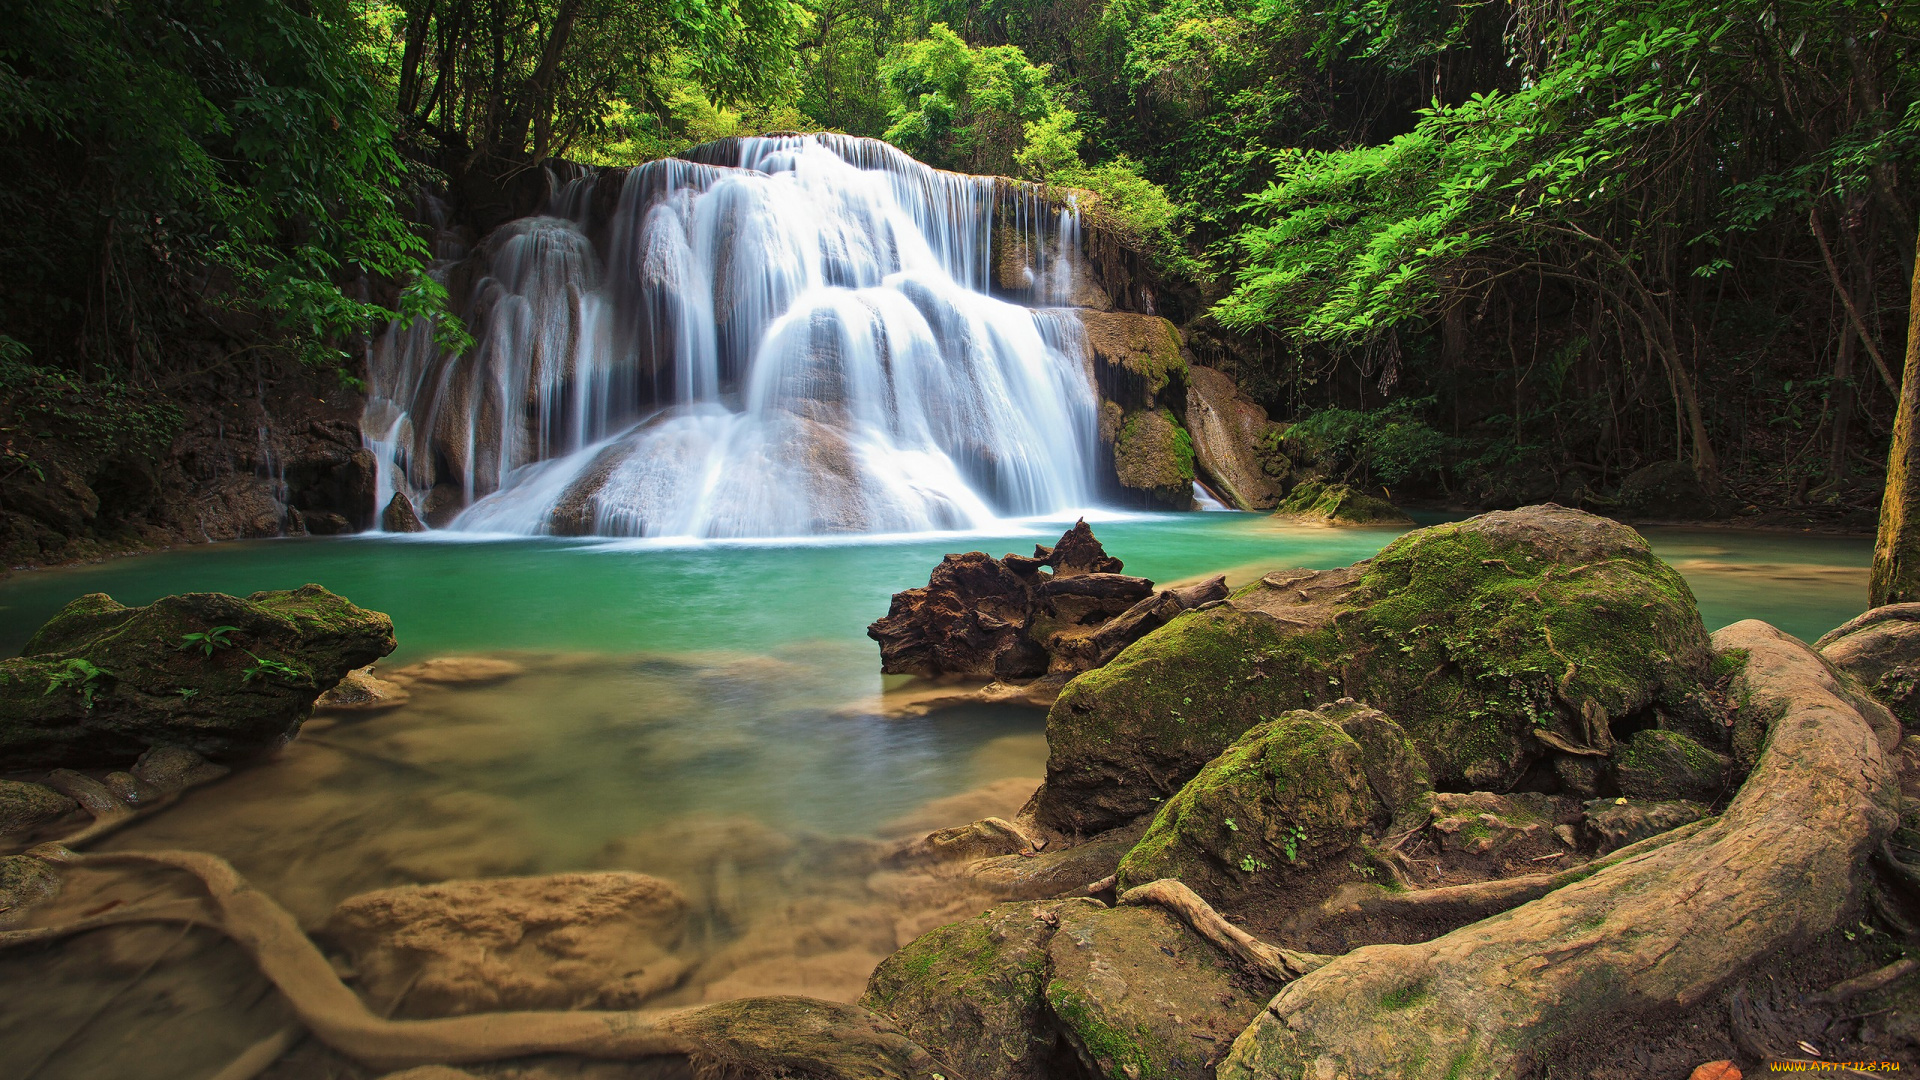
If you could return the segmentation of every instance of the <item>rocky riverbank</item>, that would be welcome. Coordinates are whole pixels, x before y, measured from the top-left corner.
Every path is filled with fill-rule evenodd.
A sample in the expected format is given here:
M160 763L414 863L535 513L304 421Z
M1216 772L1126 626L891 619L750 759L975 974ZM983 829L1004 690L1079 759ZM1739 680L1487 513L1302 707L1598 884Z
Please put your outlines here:
M1189 604L1132 576L1081 525L1029 557L952 556L875 627L887 665L929 678L1008 676L1065 678L1048 720L1045 784L1011 782L926 809L887 838L859 843L735 826L638 834L583 870L553 874L532 852L514 856L510 818L456 807L452 790L401 805L348 778L369 767L422 776L522 745L495 720L461 728L463 688L547 678L540 666L444 661L369 673L281 757L324 771L297 813L320 824L400 816L419 832L406 883L367 879L327 898L291 891L265 850L240 846L225 860L155 849L190 801L103 845L72 837L84 811L42 795L20 842L71 841L9 860L23 944L151 901L256 944L255 960L312 1038L294 1058L359 1077L428 1064L570 1077L568 1056L678 1058L725 1076L1240 1077L1282 1075L1539 1077L1575 1061L1583 1076L1683 1076L1701 1062L1805 1056L1905 1060L1920 1043L1920 992L1901 960L1920 900L1920 739L1904 734L1915 658L1905 607L1871 612L1810 647L1756 621L1707 635L1687 585L1629 528L1573 510L1547 505L1414 531L1353 568L1281 572ZM756 963L799 951L817 980L770 999ZM1082 647L1137 608L1169 605L1112 652ZM220 784L258 786L259 805L294 809L267 769L247 769ZM601 677L583 666L551 686ZM133 779L169 762L153 750Z

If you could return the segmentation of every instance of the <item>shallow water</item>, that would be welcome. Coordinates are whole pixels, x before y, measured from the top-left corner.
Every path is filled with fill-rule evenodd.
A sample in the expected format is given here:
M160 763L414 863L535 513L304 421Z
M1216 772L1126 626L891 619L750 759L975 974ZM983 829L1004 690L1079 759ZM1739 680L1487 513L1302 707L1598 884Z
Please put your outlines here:
M98 590L130 604L193 589L243 593L315 581L394 618L400 648L384 669L447 653L510 652L527 673L489 686L415 687L411 703L381 714L317 718L282 757L209 786L107 842L109 848L195 847L224 856L312 927L344 897L382 886L453 878L608 868L642 870L680 883L693 913L681 950L692 974L655 1005L784 992L853 998L877 959L919 933L989 902L948 882L889 871L881 861L887 838L1017 810L1044 769L1043 715L1036 710L974 708L917 719L885 719L875 651L863 632L897 590L921 584L942 553L1022 551L1057 538L1063 523L1043 523L988 536L688 547L547 540L448 541L416 538L269 541L194 548L19 576L0 584L0 648L15 648L64 601ZM0 956L0 1059L41 1062L39 1077L207 1075L281 1021L273 996L230 947L202 933L156 928L91 935L57 951ZM1692 583L1709 627L1759 616L1809 640L1863 609L1871 545L1868 539L1649 528L1649 539ZM1279 566L1335 567L1371 555L1397 531L1284 527L1258 515L1218 514L1124 516L1095 522L1099 538L1135 572L1165 583L1225 569L1235 584ZM68 902L85 906L133 898L164 884L135 874L77 881Z

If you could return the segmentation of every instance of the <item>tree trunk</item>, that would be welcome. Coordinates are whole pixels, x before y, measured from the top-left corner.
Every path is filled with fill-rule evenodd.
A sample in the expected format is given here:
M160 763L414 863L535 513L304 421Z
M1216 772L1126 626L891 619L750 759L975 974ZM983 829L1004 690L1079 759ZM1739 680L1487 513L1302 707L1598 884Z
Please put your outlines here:
M1920 260L1916 260L1915 280L1911 283L1907 344L1871 576L1869 606L1920 600L1920 503L1920 443L1916 443L1915 423L1920 423Z

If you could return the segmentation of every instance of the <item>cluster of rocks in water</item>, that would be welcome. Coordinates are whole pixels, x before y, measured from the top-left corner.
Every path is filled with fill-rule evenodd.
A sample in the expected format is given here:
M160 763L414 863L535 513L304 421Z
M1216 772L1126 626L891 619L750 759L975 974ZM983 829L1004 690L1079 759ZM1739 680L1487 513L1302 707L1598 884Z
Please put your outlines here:
M1223 579L1159 592L1103 550L1083 521L1032 556L951 555L871 628L888 672L1062 685L1047 717L1047 779L1019 814L946 829L898 846L887 866L934 866L1003 902L915 938L875 969L859 1006L765 998L700 1011L692 1028L735 1075L1010 1077L1526 1076L1568 1037L1660 1002L1699 1003L1760 958L1834 929L1857 908L1866 857L1902 822L1920 839L1920 800L1899 801L1902 781L1920 791L1920 738L1902 738L1920 676L1920 604L1877 609L1808 647L1758 622L1707 634L1687 585L1627 526L1548 504L1414 531L1350 568L1277 571L1230 593ZM130 806L198 778L207 758L236 761L291 735L324 681L335 708L389 708L420 683L490 677L452 663L376 677L364 663L393 647L384 620L313 588L194 608L226 624L87 597L49 624L9 676L42 680L75 657L115 674L57 721L2 729L38 763L139 764L91 785L0 784L0 834L32 835L109 789ZM419 885L364 894L339 906L320 931L372 1007L422 1019L509 1009L633 1009L685 976L672 951L688 915L679 889L645 874L599 873ZM246 723L216 733L187 713L138 713L184 680L182 638L228 624L235 649L280 663L297 704L241 667L209 684ZM24 906L47 892L47 870L0 861L0 887Z

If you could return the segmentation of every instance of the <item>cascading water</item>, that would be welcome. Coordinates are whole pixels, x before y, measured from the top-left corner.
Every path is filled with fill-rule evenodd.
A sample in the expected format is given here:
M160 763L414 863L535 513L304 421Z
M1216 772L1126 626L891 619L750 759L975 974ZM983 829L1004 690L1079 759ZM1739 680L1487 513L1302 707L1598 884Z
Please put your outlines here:
M379 459L382 504L397 491L452 529L529 534L738 537L982 528L997 517L1060 513L1093 502L1097 399L1078 318L1047 307L1072 302L1079 225L1076 211L1006 181L930 170L883 143L836 135L733 139L628 171L604 227L594 224L595 185L611 179L589 176L557 186L549 215L518 220L493 232L472 257L435 268L464 306L477 345L459 357L440 353L425 325L392 326L375 348L364 431ZM991 296L994 286L1034 307Z

